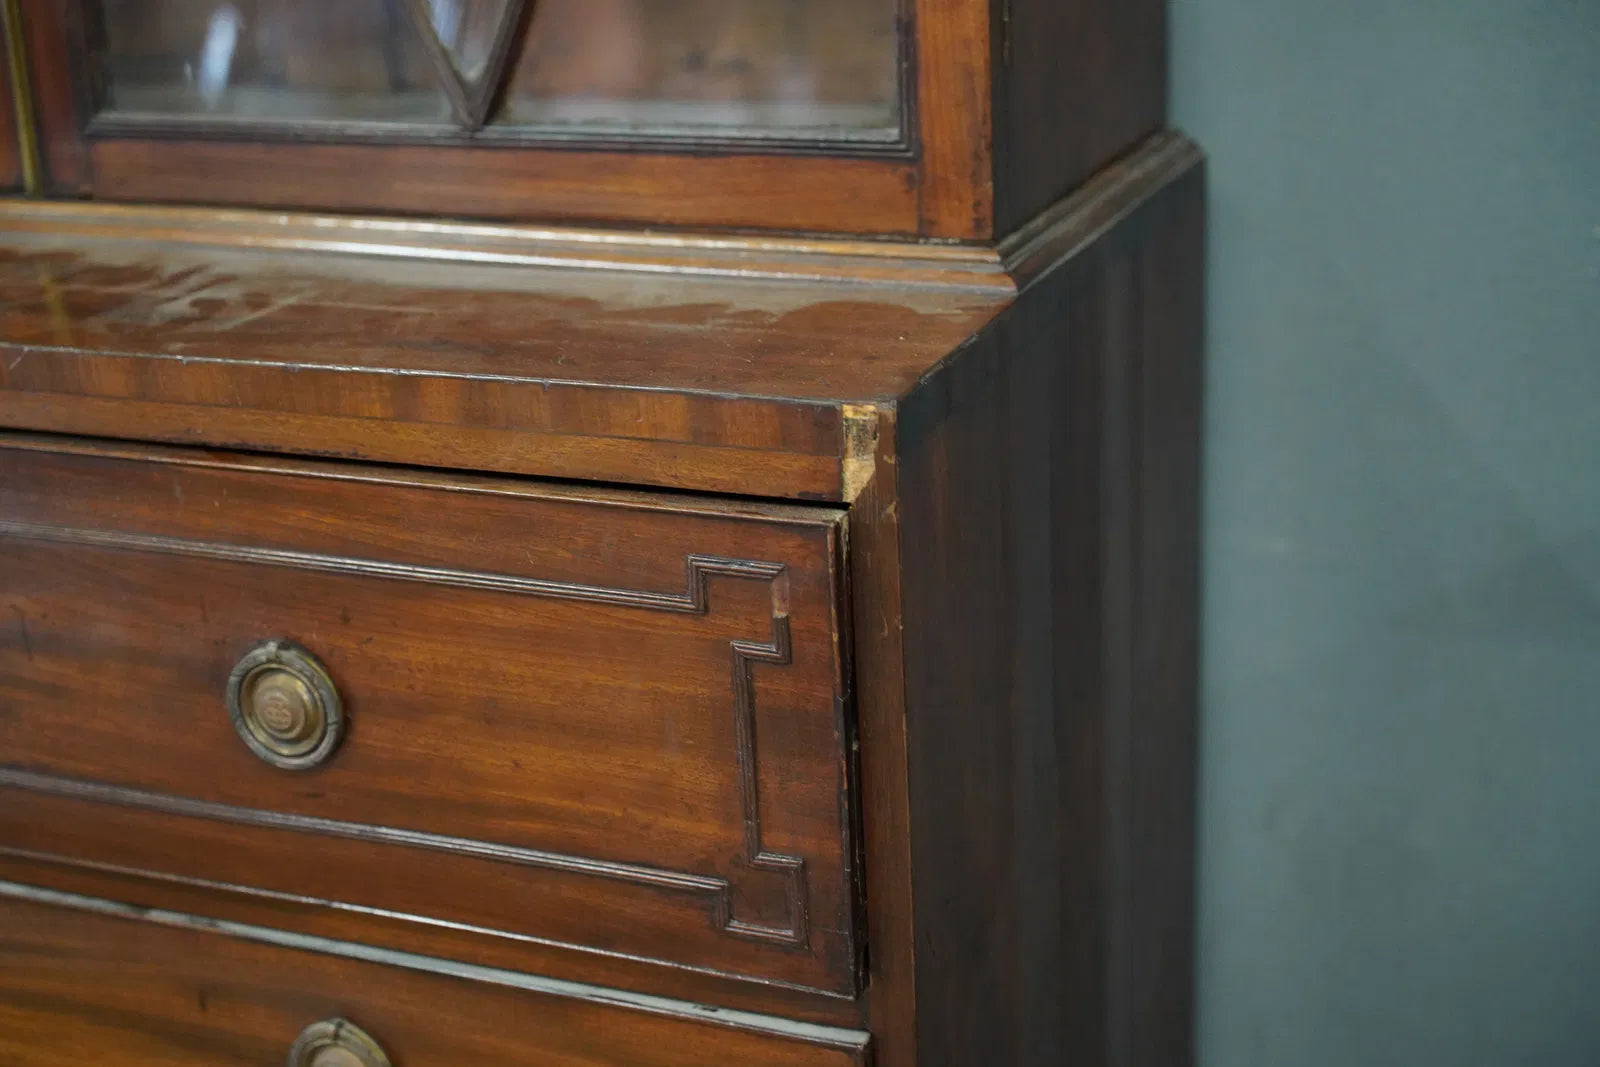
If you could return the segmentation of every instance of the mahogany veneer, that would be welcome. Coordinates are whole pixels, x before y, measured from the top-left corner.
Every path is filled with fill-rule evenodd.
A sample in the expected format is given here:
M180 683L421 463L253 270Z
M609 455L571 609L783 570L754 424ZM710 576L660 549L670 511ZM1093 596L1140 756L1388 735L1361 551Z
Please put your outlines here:
M1179 1067L1192 1061L1193 861L1204 167L1196 146L1162 126L1165 14L1154 0L904 0L899 13L903 122L875 142L497 128L504 88L453 74L449 123L406 127L108 107L96 2L6 3L11 98L0 102L0 184L30 195L0 200L0 1064L450 1067L460 1064ZM489 68L512 71L528 10L506 7ZM183 52L151 23L123 58L159 66ZM554 40L543 77L584 79L584 53ZM436 51L395 59L391 89L442 61ZM862 70L884 57L856 40L829 70ZM783 37L768 25L721 38L724 52ZM390 27L426 28L429 5L409 0ZM704 72L691 43L669 41L680 75Z
M422 968L400 954L308 951L300 939L263 928L231 925L213 930L179 916L135 911L64 894L43 894L52 905L8 899L0 886L0 1061L52 1067L118 1062L207 1067L243 1067L282 1062L287 1043L309 1018L348 1019L376 1036L395 1063L515 1067L535 1063L598 1067L699 1067L713 1061L793 1067L865 1067L870 1043L865 1034L839 1028L790 1024L731 1012L720 1016L658 999L608 997L603 990L568 983L524 981L509 973L461 967L459 977Z

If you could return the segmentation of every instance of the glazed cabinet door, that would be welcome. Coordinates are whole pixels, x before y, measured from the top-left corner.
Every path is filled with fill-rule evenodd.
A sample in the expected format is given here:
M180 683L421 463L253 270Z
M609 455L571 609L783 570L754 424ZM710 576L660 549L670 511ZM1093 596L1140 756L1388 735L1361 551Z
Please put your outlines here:
M909 81L911 42L901 0L166 0L65 0L30 6L22 30L46 153L42 188L54 194L110 200L269 206L471 217L673 222L681 225L916 232Z

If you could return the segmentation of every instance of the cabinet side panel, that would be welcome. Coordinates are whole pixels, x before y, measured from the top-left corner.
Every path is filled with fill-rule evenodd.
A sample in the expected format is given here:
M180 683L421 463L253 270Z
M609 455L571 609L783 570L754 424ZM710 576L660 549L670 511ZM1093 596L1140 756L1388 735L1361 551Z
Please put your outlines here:
M1106 237L1042 278L1012 309L902 407L898 439L920 1062L927 1064L1072 1064L1076 1067L1173 1067L1191 1062L1194 742L1203 175L1193 166L1133 210Z
M917 1063L913 904L911 897L911 859L906 756L902 602L897 485L894 455L894 411L882 408L876 413L873 478L852 504L848 526L856 655L860 797L862 802L868 968L864 1001L874 1040L874 1067L915 1067Z
M1164 0L994 0L1002 9L1002 31L995 54L995 233L1003 237L1165 124L1168 56L1167 10Z
M1140 291L1140 350L1131 387L1136 399L1133 552L1133 629L1127 774L1128 850L1122 860L1127 896L1121 931L1125 970L1118 983L1123 1063L1136 1066L1193 1062L1195 935L1195 811L1199 708L1200 597L1205 225L1204 172L1199 170L1151 217L1153 253L1139 257L1137 278Z

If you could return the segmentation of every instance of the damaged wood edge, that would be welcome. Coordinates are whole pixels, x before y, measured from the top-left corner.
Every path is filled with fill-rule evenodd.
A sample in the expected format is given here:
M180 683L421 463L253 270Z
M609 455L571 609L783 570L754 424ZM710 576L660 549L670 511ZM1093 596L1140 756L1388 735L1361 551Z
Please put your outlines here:
M853 503L873 480L877 457L879 434L879 409L874 405L844 404L841 409L843 444L841 467L841 499L845 504Z

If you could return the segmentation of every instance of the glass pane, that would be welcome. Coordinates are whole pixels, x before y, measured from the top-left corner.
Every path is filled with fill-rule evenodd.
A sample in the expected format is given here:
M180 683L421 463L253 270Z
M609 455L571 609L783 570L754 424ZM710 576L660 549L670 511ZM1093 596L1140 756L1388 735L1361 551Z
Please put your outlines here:
M468 82L476 82L484 75L494 43L504 22L515 14L514 5L508 0L427 0L426 5L432 29L444 47L458 73Z
M450 122L452 112L437 71L402 0L101 0L105 52L103 63L108 108L112 111L296 120ZM437 8L493 7L468 3L436 3ZM460 40L476 40L472 31L462 28ZM474 54L468 44L461 54Z
M898 0L540 0L535 4L532 25L497 125L555 127L581 131L893 141L900 133Z

